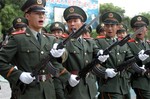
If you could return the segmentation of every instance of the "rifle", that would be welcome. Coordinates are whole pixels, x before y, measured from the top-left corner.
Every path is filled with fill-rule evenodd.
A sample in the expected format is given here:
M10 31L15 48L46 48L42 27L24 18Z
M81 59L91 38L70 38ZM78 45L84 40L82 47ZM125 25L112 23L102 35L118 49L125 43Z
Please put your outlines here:
M126 69L133 65L134 70L138 72L136 73L141 73L141 69L138 68L140 67L136 64L133 64L139 61L141 60L136 56L132 58L127 60L127 61L124 62L117 66L117 69L115 70L116 72L125 70ZM150 55L150 50L147 50L143 53L146 54Z
M53 65L50 61L53 57L51 54L48 54L46 57L41 60L42 61L37 64L36 64L35 68L36 67L35 69L31 74L32 77L36 76L35 77L38 75L39 71L46 67L48 68L49 72L53 75L57 77L59 76L59 70L55 67ZM77 38L85 32L90 26L91 25L101 16L99 15L93 19L89 24L85 24L85 23L76 31L69 34L68 38L64 39L63 41L58 44L57 49L61 49L64 48L65 45L69 42L71 38ZM20 81L18 85L19 87L20 85L21 93L24 94L25 92L26 87L28 86Z
M142 27L140 28L139 29L134 32L136 33L130 34L129 34L122 39L122 40L114 42L113 44L108 47L103 51L103 55L105 55L109 54L109 53L115 46L120 45L118 46L123 46L128 40L135 37L135 35L139 34L142 30L143 31L144 28ZM80 72L79 70L78 77L75 79L79 80L81 78L85 77L87 73L93 69L93 67L99 64L99 65L103 65L102 64L98 59L98 57L101 55L97 55L97 57L92 60L91 63L87 64L87 66L85 66Z

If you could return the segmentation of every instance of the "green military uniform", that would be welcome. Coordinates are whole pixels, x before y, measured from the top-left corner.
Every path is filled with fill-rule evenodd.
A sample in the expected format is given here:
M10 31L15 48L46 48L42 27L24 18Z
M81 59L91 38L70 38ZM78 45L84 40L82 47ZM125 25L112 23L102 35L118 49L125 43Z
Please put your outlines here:
M68 52L68 56L67 60L63 64L70 73L77 75L79 71L83 69L87 64L91 62L94 56L95 55L96 55L98 48L94 41L90 39L86 39L80 38L80 41L77 40L79 39L72 39L66 44L66 48ZM97 92L96 84L96 78L93 74L89 73L88 73L85 78L81 78L79 83L74 87L69 86L69 84L67 85L66 90L66 99L92 99L96 96ZM81 19L82 22L85 22L86 20L86 15L84 11L80 8L76 6L69 6L64 12L64 17L66 21L70 20L71 19Z
M150 78L148 74L142 75L136 73L132 75L131 84L132 82L132 87L134 90L137 96L137 98L135 99L150 99ZM150 45L149 40L148 42L145 38L142 40L136 37L135 39L130 41L128 44L131 49L132 52L135 56L139 54L138 53L142 50L148 50L150 49ZM134 28L139 28L143 26L147 27L149 24L149 22L147 18L143 16L139 15L134 17L131 20L131 27ZM142 67L140 66L145 65L146 70L147 69L149 68L150 58L146 59L146 60L142 62L142 61L137 62L138 66Z
M39 43L34 34L38 33L30 28L27 28L25 32L22 32L12 33L12 35L9 39L8 43L3 47L1 48L0 53L0 74L5 78L12 84L12 88L15 88L22 89L22 86L18 86L21 82L19 78L23 71L24 72L32 72L38 68L42 66L40 65L35 65L42 62L40 61L47 56L50 52L50 50L55 42L55 38L50 37L41 34L41 43ZM35 99L33 98L40 99L56 99L55 89L54 84L52 77L52 76L49 72L47 67L41 69L36 76L36 80L35 80L29 84L25 85L27 86L24 93L20 93L20 91L18 90L16 94L16 99ZM44 5L46 1L44 0L28 0L23 6L22 10L26 12L26 13L34 11L38 11L45 12L44 8L42 6L38 6L38 5ZM66 72L64 72L64 68L60 63L59 64L55 58L51 58L51 60L50 60L54 66L60 70L60 74L59 78L63 81L65 82L68 80L69 74ZM33 7L26 10L26 8L31 7L29 6ZM37 6L33 6L31 6L35 4Z
M122 72L118 72L116 76L112 78L100 78L98 82L99 82L99 90L100 94L99 99L123 99L124 95L128 93L129 91L129 86L128 79L129 79L128 75L126 71ZM109 57L106 61L102 66L106 68L111 68L116 69L118 65L125 61L127 59L133 56L128 46L126 44L121 47L118 45L111 50L109 56ZM109 24L112 25L119 24L121 22L121 18L120 15L114 12L108 12L101 16L102 21L105 25ZM112 44L113 44L115 39L115 41L119 40L115 37L110 37L106 35L106 36L107 37L98 39L100 38L95 39L96 43L97 44L99 48L104 50Z
M54 78L54 82L56 94L56 99L66 99L65 96L64 89L65 91L65 84L62 80L58 78ZM65 28L64 24L63 24L60 22L55 22L51 24L50 29L51 34L53 31L59 30L63 32L64 34ZM62 36L61 38L57 38L57 37L55 38L59 41L58 42L63 40Z

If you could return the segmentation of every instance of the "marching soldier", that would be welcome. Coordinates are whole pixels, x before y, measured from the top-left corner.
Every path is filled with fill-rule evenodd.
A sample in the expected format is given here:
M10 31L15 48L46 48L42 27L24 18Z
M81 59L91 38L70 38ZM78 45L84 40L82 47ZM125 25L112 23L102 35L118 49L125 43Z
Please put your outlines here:
M94 54L96 57L98 50L98 48L94 41L95 40L87 39L83 39L82 34L76 39L72 38L70 41L70 42L67 43L65 48L66 48L68 52L68 56L67 60L63 63L63 66L71 73L71 77L74 77L74 81L72 80L71 82L69 79L66 89L66 99L94 99L97 93L96 82L96 77L92 74L89 72L86 76L85 78L80 78L82 79L78 80L76 78L80 70L82 70L87 64L91 62L94 57ZM66 8L63 14L68 26L68 29L69 33L75 32L77 30L83 25L87 18L86 14L84 11L84 10L77 6L71 6L67 8ZM102 61L106 60L107 57L103 56L100 57L104 58L99 60Z
M60 38L60 39L68 37L68 35L69 34L65 33L65 25L63 23L59 22L55 22L51 24L50 29L51 34L55 36L56 38Z
M96 33L99 35L95 38L105 38L106 33L104 29L104 24L103 23L98 25L97 24L96 31Z
M24 33L24 32L26 29L28 23L26 18L22 17L18 17L14 19L12 23L13 24L13 28L12 26L8 31L7 35L6 35L4 40L2 44L2 45L6 45L8 41L8 40L12 33L14 34L19 33Z
M149 20L145 17L141 15L138 15L132 18L130 23L133 30L134 31L135 31L140 28L143 27L144 27L143 31L142 31L138 34L137 34L135 39L130 40L130 42L128 44L131 49L132 53L136 56L140 50L149 50L150 48L150 43L147 39L146 41L145 35L146 36L148 30ZM133 87L135 94L136 92L136 99L150 99L150 78L149 73L142 75L135 73L132 76L131 83L132 89ZM139 67L145 69L143 70L149 69L150 59L149 57L147 60L146 58L146 60L142 62L142 61L137 62L138 66L141 66Z
M134 57L133 56L127 44L124 45L120 47L119 45L118 45L111 50L109 56L109 57L102 66L104 67L103 70L105 74L102 75L104 75L103 78L100 79L99 84L99 88L100 94L99 99L124 99L126 94L128 93L129 89L129 87L127 71L123 71L115 72L115 70L119 64L123 63L126 60L132 57ZM106 32L106 38L100 39L96 39L96 42L99 47L100 48L104 50L105 49L118 40L117 36L116 35L117 30L119 29L118 25L121 23L122 19L120 15L114 12L105 12L101 17L101 19L104 24L104 28ZM142 58L144 55L147 56L145 54L142 54ZM103 51L99 52L102 54L103 54ZM141 60L141 56L139 56L140 58Z
M62 41L63 39L68 37L68 34L65 33L65 27L63 23L59 22L55 22L51 24L50 29L50 34L47 35L52 36L53 34L54 38L55 36L57 40ZM65 83L58 78L56 76L54 79L54 83L56 94L56 99L66 99L65 96L65 91L64 93L65 87Z
M82 34L83 38L87 39L91 39L92 38L91 35L92 31L92 27L90 26L85 32L84 34L83 32L83 36Z
M124 38L127 34L127 26L126 25L121 23L119 26L119 28L116 33L118 38L120 39Z
M117 33L118 40L122 40L127 34L127 26L126 25L121 23L119 26L119 30L118 28L116 35ZM129 90L127 94L126 94L124 99L131 99L130 87ZM129 87L131 84L130 78L131 76L131 72L127 72L128 77L127 75L128 78L127 79L129 83Z
M45 11L44 7L47 1L43 0L27 0L24 4L21 9L25 13L25 17L28 21L28 26L26 30L24 32L12 34L6 45L1 48L0 53L0 74L12 84L12 88L17 87L18 87L18 92L16 92L16 94L15 98L18 99L35 99L33 98L40 99L56 99L56 97L54 85L53 81L52 76L56 76L60 78L65 82L69 79L70 75L66 70L61 64L57 62L57 59L53 57L61 57L62 55L65 51L64 49L59 49L59 52L53 44L57 45L56 44L54 38L46 36L41 33L42 29L45 19ZM53 56L48 63L45 65L41 62L45 57L49 55L50 54ZM52 67L50 63L54 64L55 69L52 69L54 73L50 72ZM35 74L31 76L34 72L36 72Z

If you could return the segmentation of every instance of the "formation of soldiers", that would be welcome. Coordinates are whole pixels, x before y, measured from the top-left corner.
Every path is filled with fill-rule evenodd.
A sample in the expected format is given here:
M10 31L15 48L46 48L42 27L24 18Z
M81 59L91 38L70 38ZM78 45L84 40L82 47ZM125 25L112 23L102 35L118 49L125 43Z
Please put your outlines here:
M61 22L55 22L49 27L51 34L47 33L47 32L43 26L45 19L45 10L46 0L27 0L24 4L21 9L24 13L24 17L18 17L12 22L13 26L9 30L9 31L3 40L2 45L0 52L0 73L3 77L9 81L12 92L11 99L80 99L131 99L130 90L132 87L136 95L136 99L150 99L150 78L149 69L150 59L148 53L145 52L150 49L150 43L145 37L147 33L148 29L149 21L146 17L139 15L132 18L130 23L133 30L136 33L134 38L127 39L127 40L122 46L116 45L109 51L106 55L104 51L116 42L123 41L128 34L128 29L126 25L122 23L122 17L118 13L114 12L107 12L100 16L101 22L97 27L96 31L98 35L95 39L91 37L92 28L90 27L84 29L79 37L75 38L70 38L72 33L76 33L83 26L86 21L87 17L85 11L81 8L77 6L70 6L64 10L63 16L66 21L67 27ZM98 63L93 63L94 65L88 71L85 76L79 78L79 73L95 59L99 61ZM59 45L66 40L68 42L60 47ZM122 67L123 67L122 71L117 69ZM133 59L133 61L129 62L126 61ZM96 83L98 83L98 87L97 89ZM97 98L98 91L100 93Z

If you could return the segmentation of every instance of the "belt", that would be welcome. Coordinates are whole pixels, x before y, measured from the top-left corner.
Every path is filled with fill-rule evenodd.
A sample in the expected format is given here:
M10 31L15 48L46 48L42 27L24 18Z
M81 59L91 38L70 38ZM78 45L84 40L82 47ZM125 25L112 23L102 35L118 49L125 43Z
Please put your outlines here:
M40 74L42 75L37 75L37 82L44 82L50 79L51 78L52 78L51 74Z

